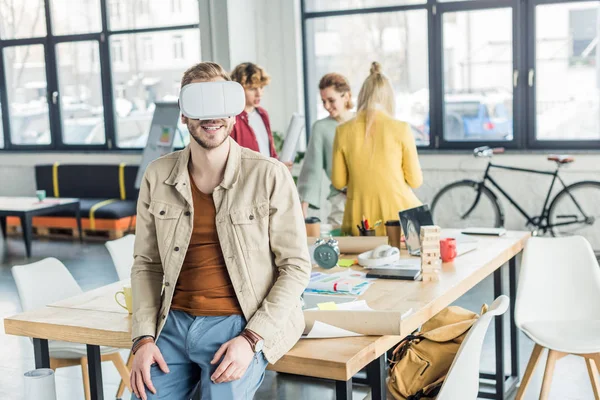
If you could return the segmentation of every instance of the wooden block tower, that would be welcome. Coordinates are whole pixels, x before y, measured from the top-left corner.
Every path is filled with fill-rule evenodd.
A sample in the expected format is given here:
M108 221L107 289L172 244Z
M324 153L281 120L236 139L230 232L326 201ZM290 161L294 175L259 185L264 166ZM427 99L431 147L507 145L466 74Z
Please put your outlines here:
M421 250L421 265L422 281L439 281L439 273L441 269L440 250L440 235L441 229L437 226L432 225L430 226L421 226L420 230Z

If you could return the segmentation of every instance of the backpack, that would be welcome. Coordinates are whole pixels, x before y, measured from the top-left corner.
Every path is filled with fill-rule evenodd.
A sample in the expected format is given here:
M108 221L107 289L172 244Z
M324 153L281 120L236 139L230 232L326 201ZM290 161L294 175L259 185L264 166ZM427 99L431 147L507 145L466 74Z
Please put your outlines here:
M479 315L463 308L455 306L451 306L444 309L423 325L421 331L407 337L394 349L387 384L388 389L396 400L415 400L436 398L458 350L472 325L477 321ZM483 304L481 315L487 311L487 306Z

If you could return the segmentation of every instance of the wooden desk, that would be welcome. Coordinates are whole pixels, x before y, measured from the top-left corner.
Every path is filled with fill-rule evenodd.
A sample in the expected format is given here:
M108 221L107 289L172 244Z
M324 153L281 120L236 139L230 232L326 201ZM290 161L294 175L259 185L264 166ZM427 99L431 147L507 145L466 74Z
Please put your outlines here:
M496 370L494 374L482 374L483 378L496 380L495 393L481 393L479 397L500 399L516 385L519 377L517 331L513 318L516 289L516 257L522 250L529 236L529 232L508 232L506 236L498 238L478 237L480 243L478 249L456 259L453 264L444 264L439 282L417 282L390 280L377 280L361 297L375 310L403 310L413 308L414 312L402 321L401 336L369 336L333 339L320 339L302 340L274 365L268 367L274 371L336 380L337 399L351 399L352 378L362 369L367 367L368 382L372 388L372 400L385 398L385 363L386 351L395 346L398 342L489 275L494 273L494 297L502 294L502 278L501 267L508 262L509 266L511 309L510 335L511 339L511 374L504 375L503 319L498 317L495 324L496 342ZM37 368L48 367L47 340L62 340L87 344L92 392L92 399L103 399L101 379L99 345L126 348L131 346L130 334L131 324L130 316L114 302L113 295L122 287L123 281L48 306L42 309L24 313L5 319L5 330L7 334L33 337Z
M9 216L15 216L20 218L21 222L27 257L31 257L32 225L32 217L39 215L43 215L63 210L73 210L76 217L80 239L82 242L82 235L80 209L80 200L73 198L48 198L41 202L35 197L0 197L0 228L5 239L7 234L6 218Z

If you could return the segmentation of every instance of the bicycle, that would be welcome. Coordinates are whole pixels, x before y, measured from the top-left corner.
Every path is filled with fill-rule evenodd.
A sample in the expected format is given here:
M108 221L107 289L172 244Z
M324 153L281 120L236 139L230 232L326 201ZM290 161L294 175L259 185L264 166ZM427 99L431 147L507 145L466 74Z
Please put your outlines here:
M462 180L451 183L441 189L435 196L432 202L431 209L435 221L443 221L443 226L455 228L480 227L504 227L504 210L495 192L490 189L488 182L513 205L526 220L526 224L534 236L549 233L554 236L572 235L576 234L584 236L589 240L596 254L600 254L600 181L581 181L566 185L558 173L562 167L575 161L571 156L549 156L548 160L556 163L556 168L553 172L494 164L492 160L493 155L505 152L503 148L492 148L485 146L474 149L474 157L488 157L489 161L482 181ZM490 175L491 169L498 169L552 176L552 181L539 216L531 216ZM563 187L550 201L552 191L557 179Z

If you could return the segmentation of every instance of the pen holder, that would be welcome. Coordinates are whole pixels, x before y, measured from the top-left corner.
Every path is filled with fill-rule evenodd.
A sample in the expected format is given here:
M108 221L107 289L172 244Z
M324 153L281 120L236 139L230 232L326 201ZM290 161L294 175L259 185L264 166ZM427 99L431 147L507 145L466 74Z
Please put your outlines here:
M360 236L376 236L376 230L374 229L369 229L367 230L361 230L360 232Z

